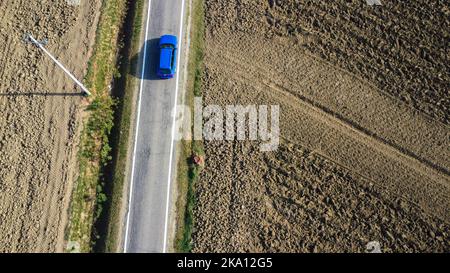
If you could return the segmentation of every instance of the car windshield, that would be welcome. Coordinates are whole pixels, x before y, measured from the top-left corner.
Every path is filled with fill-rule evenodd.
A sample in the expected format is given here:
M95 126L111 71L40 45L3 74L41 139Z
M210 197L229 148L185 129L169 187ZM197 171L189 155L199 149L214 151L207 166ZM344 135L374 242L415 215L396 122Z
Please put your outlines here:
M161 48L173 48L173 45L168 44L165 44L161 45Z

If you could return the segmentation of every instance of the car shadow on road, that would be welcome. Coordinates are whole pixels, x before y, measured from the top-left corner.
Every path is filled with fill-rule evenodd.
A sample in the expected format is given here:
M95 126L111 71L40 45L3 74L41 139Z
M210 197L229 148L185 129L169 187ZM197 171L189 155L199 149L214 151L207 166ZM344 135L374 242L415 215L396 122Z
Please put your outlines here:
M149 39L142 47L140 51L131 58L131 64L137 64L137 66L132 70L130 74L135 77L139 79L150 80L161 80L157 75L157 67L159 60L159 38L154 39ZM145 44L147 49L146 52L146 57L145 70L143 75L142 73L142 61L144 54L144 48Z

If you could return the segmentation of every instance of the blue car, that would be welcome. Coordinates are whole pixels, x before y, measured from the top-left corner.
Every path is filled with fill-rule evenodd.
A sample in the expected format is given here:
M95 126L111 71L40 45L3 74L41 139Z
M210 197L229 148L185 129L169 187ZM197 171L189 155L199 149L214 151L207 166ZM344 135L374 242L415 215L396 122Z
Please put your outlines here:
M160 54L160 58L158 67L157 72L158 77L162 79L167 79L172 78L176 72L177 58L177 52L178 48L177 47L178 41L176 36L170 35L162 35L159 42Z

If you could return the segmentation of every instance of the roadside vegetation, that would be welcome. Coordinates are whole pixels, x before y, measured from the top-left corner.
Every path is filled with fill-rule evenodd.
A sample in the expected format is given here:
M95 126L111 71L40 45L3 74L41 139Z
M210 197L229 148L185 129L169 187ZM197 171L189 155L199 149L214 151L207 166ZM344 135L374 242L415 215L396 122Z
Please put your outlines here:
M114 112L117 101L110 95L111 84L114 78L121 77L116 67L118 51L121 46L118 39L126 13L128 1L124 0L111 0L103 2L101 18L97 30L94 52L89 62L88 71L84 81L92 94L88 99L87 116L83 125L78 156L79 168L79 175L72 196L70 211L70 221L67 234L67 240L72 244L76 243L80 247L79 252L91 252L94 240L99 236L93 229L93 224L101 214L107 198L104 192L104 176L102 171L111 159L109 137L114 124Z
M198 180L203 167L202 165L195 162L195 157L204 159L203 141L182 141L180 148L180 160L178 164L178 178L177 176L179 196L177 202L177 226L175 242L175 250L178 252L190 252L192 248L191 241L191 236L193 231L194 223L193 211L196 203L195 189L195 185ZM204 27L204 0L193 0L190 17L191 22L189 58L188 63L188 76L186 90L186 102L193 110L194 98L202 95L201 82L203 71Z
M104 238L98 242L97 251L104 252L118 252L120 249L120 241L122 221L121 212L123 201L123 197L127 195L123 188L127 177L126 172L130 144L132 125L133 108L138 88L139 79L132 75L137 75L141 41L140 39L142 30L144 0L138 0L130 4L130 8L124 32L126 49L123 53L121 64L121 72L123 75L119 92L120 99L117 108L115 116L116 123L112 133L113 142L112 159L111 165L109 171L110 172L108 192L109 199L106 205L107 208L102 220Z

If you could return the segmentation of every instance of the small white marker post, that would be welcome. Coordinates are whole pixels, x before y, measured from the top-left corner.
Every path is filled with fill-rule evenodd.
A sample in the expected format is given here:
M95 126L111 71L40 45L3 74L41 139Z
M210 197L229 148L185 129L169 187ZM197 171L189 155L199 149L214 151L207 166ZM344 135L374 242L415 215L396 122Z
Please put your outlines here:
M84 91L85 95L90 96L91 94L85 86L79 81L54 57L45 49L41 43L40 43L35 39L33 37L30 33L28 36L33 44L34 44L44 51L65 73Z

